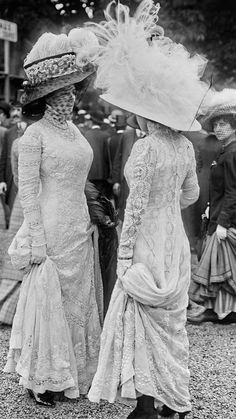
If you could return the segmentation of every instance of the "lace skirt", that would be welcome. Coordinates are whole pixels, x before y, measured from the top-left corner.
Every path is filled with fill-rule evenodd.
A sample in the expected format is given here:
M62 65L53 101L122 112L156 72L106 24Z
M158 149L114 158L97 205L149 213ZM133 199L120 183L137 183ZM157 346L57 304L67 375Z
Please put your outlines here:
M185 328L186 318L187 294L188 282L185 288L181 286L170 289L158 289L151 273L142 263L138 263L129 268L122 280L122 284L119 280L115 286L105 320L102 334L98 368L88 395L90 401L98 402L102 399L114 402L118 394L123 398L136 399L138 395L143 394L152 396L159 402L166 405L179 412L191 410L190 398L188 387L190 374L188 368L188 340Z
M73 350L70 333L65 316L62 301L60 284L56 268L51 260L48 257L45 262L40 265L34 265L29 272L24 277L21 288L20 296L15 317L13 323L8 357L4 372L16 372L20 374L20 383L26 388L31 389L37 393L43 393L47 390L56 391L65 391L66 397L75 397L79 396L76 362Z
M31 241L24 224L10 246L9 253L13 262L17 268L25 270L15 317L13 322L8 359L4 372L18 372L21 377L20 382L24 387L42 393L48 390L58 392L63 390L67 397L74 398L82 394L86 394L91 384L97 365L100 342L100 336L102 317L102 309L101 305L102 293L101 278L98 260L98 252L94 252L91 234L85 244L79 248L83 253L83 260L76 259L77 249L70 256L69 260L67 255L48 256L45 262L40 265L30 265ZM71 260L75 262L70 265Z

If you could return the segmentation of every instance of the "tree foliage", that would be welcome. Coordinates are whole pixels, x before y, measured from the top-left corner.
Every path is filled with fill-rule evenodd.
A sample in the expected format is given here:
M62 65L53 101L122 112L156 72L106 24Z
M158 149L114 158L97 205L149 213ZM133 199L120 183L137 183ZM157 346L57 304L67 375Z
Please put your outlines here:
M165 28L166 35L185 45L193 51L198 51L205 54L209 59L214 70L216 81L225 79L228 84L236 81L236 70L235 66L236 60L236 0L193 0L160 0L161 6L159 23ZM97 21L103 19L103 10L110 0L0 0L0 18L18 23L20 47L24 50L29 50L29 46L36 40L39 35L47 30L56 33L78 25L83 21L93 18ZM133 13L141 0L120 0L128 5Z

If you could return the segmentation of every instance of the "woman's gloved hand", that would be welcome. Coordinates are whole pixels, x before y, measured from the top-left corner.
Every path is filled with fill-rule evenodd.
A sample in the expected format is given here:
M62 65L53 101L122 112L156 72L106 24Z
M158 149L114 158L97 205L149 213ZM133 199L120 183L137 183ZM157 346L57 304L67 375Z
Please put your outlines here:
M132 265L132 259L124 259L126 258L119 259L118 257L117 270L117 275L118 279L122 279L122 278L125 274L128 268L129 269Z
M46 244L38 246L32 246L31 255L31 264L40 264L45 261L46 257Z
M227 236L227 229L224 227L220 225L217 225L216 234L218 242L220 243L221 240L225 240Z

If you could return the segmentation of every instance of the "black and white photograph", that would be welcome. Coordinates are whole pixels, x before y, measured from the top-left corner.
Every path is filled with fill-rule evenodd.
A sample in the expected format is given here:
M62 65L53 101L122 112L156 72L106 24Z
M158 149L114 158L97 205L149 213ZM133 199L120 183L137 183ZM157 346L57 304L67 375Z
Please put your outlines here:
M0 0L0 419L236 419L236 0L44 0Z

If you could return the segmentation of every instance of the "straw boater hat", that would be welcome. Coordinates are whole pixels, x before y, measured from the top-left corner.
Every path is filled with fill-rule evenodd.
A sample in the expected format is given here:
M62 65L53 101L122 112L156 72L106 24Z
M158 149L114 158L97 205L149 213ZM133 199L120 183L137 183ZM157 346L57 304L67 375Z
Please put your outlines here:
M205 107L205 113L206 115L202 118L201 123L203 127L206 131L211 132L212 130L212 121L217 117L229 115L234 116L236 122L236 89L230 89L226 88L219 92L215 92L208 102Z
M87 29L79 28L74 28L68 35L64 34L57 35L50 33L43 34L38 40L24 61L24 69L28 80L23 83L24 91L21 97L21 103L25 105L43 97L57 90L70 85L79 83L95 72L95 67L93 63L93 56L98 46L98 41L95 35Z
M181 44L177 44L165 36L162 28L156 25L158 18L159 5L155 6L151 0L144 0L138 8L133 18L129 16L129 7L117 3L114 19L114 2L109 4L105 12L106 21L99 24L92 23L87 26L94 31L100 42L100 55L97 60L98 68L97 79L95 85L104 91L102 98L113 105L162 124L177 130L186 131L197 131L201 129L201 125L196 120L197 113L208 90L208 86L200 80L206 65L206 59L198 55L192 57L189 53Z

